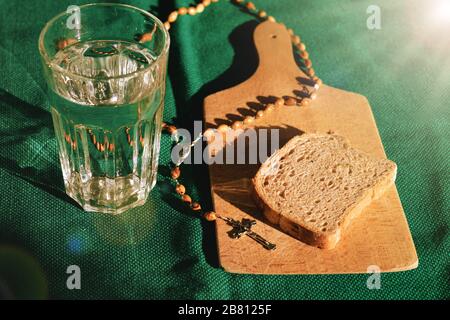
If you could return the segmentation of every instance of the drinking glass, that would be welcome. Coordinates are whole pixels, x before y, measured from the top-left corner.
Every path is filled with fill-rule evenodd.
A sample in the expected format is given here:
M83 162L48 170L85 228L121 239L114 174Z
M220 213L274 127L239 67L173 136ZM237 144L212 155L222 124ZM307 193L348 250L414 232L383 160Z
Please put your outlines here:
M66 192L87 211L91 211L118 214L130 208L144 204L156 180L165 89L165 81L169 42L169 36L161 21L145 10L122 4L89 4L81 6L72 6L49 21L40 34L39 47L48 88L53 121Z

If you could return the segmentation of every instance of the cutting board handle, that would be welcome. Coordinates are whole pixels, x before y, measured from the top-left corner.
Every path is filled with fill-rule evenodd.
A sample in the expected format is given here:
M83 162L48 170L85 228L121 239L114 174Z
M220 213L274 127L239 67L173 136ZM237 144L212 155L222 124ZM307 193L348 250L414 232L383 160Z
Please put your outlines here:
M259 77L269 79L274 74L284 73L290 77L293 73L297 74L302 74L302 72L297 65L294 58L291 41L291 37L288 32L285 26L274 22L267 21L258 25L254 33L254 40L259 59L259 65L254 77Z

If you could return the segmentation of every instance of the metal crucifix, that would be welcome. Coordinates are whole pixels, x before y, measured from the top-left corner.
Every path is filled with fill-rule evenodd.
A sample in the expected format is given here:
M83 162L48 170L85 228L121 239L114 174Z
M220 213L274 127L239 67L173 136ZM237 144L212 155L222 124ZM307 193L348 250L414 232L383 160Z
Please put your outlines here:
M228 232L231 238L238 239L244 234L251 238L263 246L266 250L272 250L276 249L276 245L268 241L258 234L251 230L252 226L256 224L257 221L243 218L241 222L228 217L220 216L218 217L225 221L228 225L232 226L232 230Z

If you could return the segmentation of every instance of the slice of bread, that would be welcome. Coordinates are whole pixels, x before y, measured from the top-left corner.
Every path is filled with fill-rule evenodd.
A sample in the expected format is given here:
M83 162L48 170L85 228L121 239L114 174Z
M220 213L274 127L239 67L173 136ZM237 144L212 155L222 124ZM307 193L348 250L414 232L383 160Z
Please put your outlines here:
M292 139L263 163L253 180L254 194L256 201L263 211L265 216L271 223L279 225L280 229L292 236L310 245L326 249L333 249L340 239L343 232L357 215L375 199L381 196L387 188L393 184L395 180L397 168L395 163L386 159L377 159L365 153L350 147L345 138L331 134L303 134Z

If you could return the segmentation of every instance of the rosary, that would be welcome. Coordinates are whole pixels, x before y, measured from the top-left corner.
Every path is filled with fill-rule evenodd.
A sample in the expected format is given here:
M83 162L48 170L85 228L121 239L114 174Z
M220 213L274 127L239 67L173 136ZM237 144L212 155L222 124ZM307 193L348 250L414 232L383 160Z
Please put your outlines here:
M231 238L239 239L242 235L246 235L262 245L265 249L274 250L276 245L268 241L250 229L256 224L256 220L244 219L240 221L218 214L213 211L208 211L204 212L200 204L194 201L186 192L185 186L179 182L181 173L180 166L184 160L188 157L191 148L203 137L208 141L210 137L214 134L214 129L209 128L197 137L191 144L187 150L183 147L182 154L171 170L171 177L175 185L174 189L182 201L188 205L190 209L202 216L208 221L222 220L232 227L232 230L228 233ZM270 112L285 105L292 106L296 105L305 106L311 103L317 96L317 92L322 82L316 75L304 43L301 40L299 36L295 35L292 29L286 29L291 36L291 40L299 55L303 63L304 71L310 78L314 84L311 93L306 87L302 88L309 94L302 98L293 97L281 98L277 98L275 102L266 104L263 110L259 110L254 116L247 116L241 121L234 121L231 126L224 124L219 125L216 130L223 135L230 130L244 129L251 126L257 119L262 118L265 114ZM171 26L180 16L187 15L193 16L202 12L212 3L218 2L220 0L203 0L195 6L187 7L182 7L170 13L167 19L164 23L164 27L169 30ZM275 18L269 15L263 10L258 10L252 2L247 2L243 0L231 0L237 5L245 9L251 14L263 21L267 20L276 23ZM172 135L175 144L179 143L179 139L177 135L177 128L173 125L163 123L162 128L167 133ZM154 31L140 35L140 43L151 41Z

